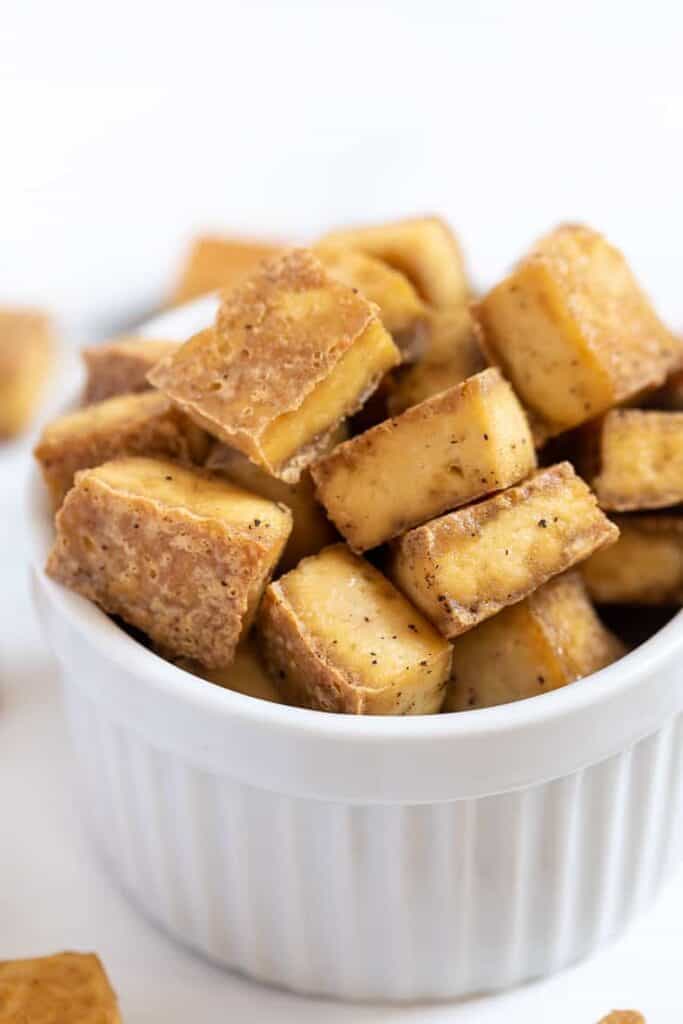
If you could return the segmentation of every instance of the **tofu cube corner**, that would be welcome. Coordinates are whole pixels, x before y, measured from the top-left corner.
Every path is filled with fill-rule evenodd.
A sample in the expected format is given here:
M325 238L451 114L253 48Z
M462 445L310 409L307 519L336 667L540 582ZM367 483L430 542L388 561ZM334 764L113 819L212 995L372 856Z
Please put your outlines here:
M99 958L94 954L64 952L44 957L0 962L0 1020L9 1024L55 1021L59 1024L82 1024L89 1022L100 1024L121 1024L116 996Z

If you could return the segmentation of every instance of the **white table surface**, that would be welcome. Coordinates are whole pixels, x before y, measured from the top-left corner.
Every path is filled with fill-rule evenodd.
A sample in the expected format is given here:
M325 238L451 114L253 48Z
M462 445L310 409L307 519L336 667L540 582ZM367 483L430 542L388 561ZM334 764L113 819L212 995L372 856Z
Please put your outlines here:
M159 302L185 241L197 228L213 227L304 238L333 224L437 209L458 225L476 281L493 281L537 234L561 219L582 219L605 231L623 246L669 321L683 326L680 243L683 232L681 5L661 0L644 5L615 0L577 0L564 7L541 0L471 4L440 0L326 3L268 0L180 3L130 0L107 5L78 0L49 3L4 0L0 25L0 301L35 301L52 308L63 328L65 351L108 332ZM217 1022L456 1022L460 1024L592 1024L614 1005L641 1008L651 1024L683 1022L683 870L627 936L589 962L518 991L454 1005L399 1008L346 1006L300 999L219 971L177 947L131 909L98 864L81 830L72 798L72 760L60 708L58 682L30 606L20 499L29 447L29 440L0 450L0 959L70 948L99 951L119 992L126 1024L213 1024Z

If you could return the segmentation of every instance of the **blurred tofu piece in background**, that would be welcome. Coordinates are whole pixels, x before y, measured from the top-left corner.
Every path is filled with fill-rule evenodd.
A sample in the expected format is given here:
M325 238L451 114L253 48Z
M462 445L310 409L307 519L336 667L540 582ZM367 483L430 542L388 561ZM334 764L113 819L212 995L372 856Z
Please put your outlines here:
M53 364L55 344L52 325L47 315L37 310L17 308L0 308L0 440L14 437L28 426L39 405Z
M167 306L174 306L222 288L231 288L255 271L263 260L271 259L283 249L282 245L271 242L216 235L202 235L193 241L184 262L178 279L167 302Z
M157 340L134 336L125 336L107 342L86 347L81 352L86 371L86 384L83 399L85 405L121 395L143 392L152 389L147 380L147 374L157 362L180 346L180 341Z

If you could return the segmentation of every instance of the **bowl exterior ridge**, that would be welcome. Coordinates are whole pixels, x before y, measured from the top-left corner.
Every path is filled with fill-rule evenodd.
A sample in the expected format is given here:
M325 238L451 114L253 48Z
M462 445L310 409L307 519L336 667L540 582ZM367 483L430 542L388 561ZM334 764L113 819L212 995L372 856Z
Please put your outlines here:
M65 693L90 832L124 890L165 930L215 962L288 989L345 999L406 1001L450 998L503 988L556 970L584 956L620 932L637 911L651 902L668 870L683 854L682 808L683 715L630 749L559 780L496 796L432 804L371 806L312 800L267 791L203 770L157 747L117 723L67 682Z

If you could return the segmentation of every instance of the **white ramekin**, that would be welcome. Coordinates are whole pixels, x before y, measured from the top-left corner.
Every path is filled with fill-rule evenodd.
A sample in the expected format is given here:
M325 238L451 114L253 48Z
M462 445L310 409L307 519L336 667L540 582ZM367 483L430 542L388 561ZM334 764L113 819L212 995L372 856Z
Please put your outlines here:
M35 473L28 490L35 596L47 637L61 665L66 705L78 758L87 822L102 854L133 901L175 937L219 963L297 991L344 998L397 1001L455 997L509 986L568 965L620 931L634 912L651 901L661 881L683 852L683 677L683 615L679 615L641 647L601 672L563 689L511 705L459 714L405 718L367 718L317 713L263 702L208 684L146 651L92 605L48 579L42 569L53 532L42 487ZM165 329L193 325L184 310L160 322Z

